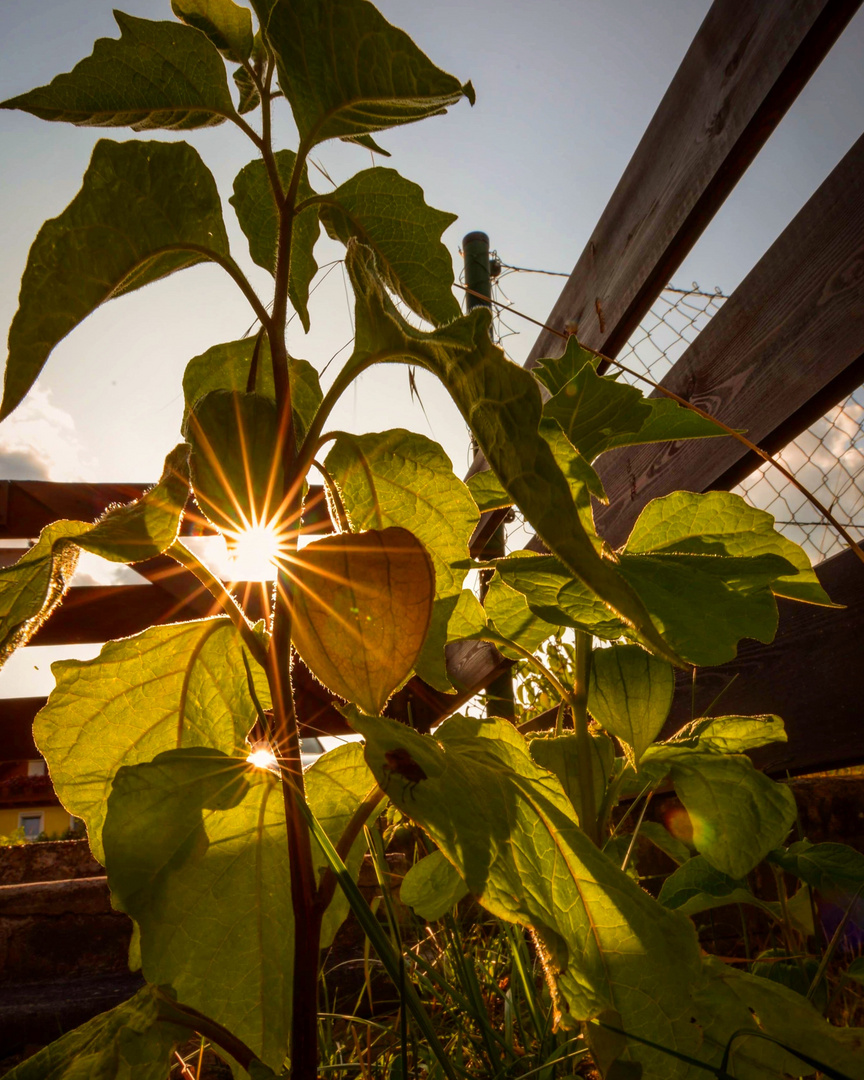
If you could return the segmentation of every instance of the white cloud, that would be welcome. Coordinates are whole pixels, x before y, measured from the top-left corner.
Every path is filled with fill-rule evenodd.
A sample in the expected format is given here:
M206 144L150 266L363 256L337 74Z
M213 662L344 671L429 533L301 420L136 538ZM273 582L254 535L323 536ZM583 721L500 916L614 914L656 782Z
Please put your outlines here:
M0 479L74 481L83 479L85 473L93 474L95 462L85 453L71 415L51 402L51 390L42 386L37 382L20 406L0 426Z

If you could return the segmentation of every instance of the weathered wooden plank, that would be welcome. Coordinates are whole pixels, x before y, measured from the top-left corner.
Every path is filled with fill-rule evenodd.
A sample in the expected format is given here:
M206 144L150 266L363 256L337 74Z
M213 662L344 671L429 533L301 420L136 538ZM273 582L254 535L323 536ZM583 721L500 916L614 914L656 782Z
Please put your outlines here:
M141 496L152 484L130 483L63 483L47 481L1 480L0 485L0 540L34 538L47 525L60 518L88 521L96 520L112 504L129 502ZM309 534L323 534L333 532L323 490L320 485L310 485L301 532ZM215 533L190 500L187 509L188 520L184 522L184 535L206 535Z
M574 326L585 345L612 356L619 351L818 66L860 4L860 0L715 0L693 41L546 323L560 332ZM544 330L530 353L528 367L540 356L561 354L561 340Z
M744 428L753 442L776 442L776 431L787 441L811 421L812 401L818 395L820 408L827 409L850 390L850 378L858 378L864 353L864 140L862 136L663 380L664 385L735 428ZM715 487L724 474L734 480L733 469L749 452L732 437L626 448L602 456L597 465L611 503L597 514L598 529L615 547L624 541L639 511L651 499L678 489L702 491ZM825 388L839 396L828 401Z
M741 644L737 659L720 667L699 669L696 682L695 715L699 716L726 687L725 692L711 712L716 715L775 713L784 718L789 742L763 748L751 755L759 765L775 775L798 774L864 763L864 714L858 677L864 655L864 570L852 551L846 550L817 566L817 575L833 601L846 605L842 611L780 600L780 625L774 642L770 645L749 641ZM691 683L688 675L680 673L666 736L691 719Z

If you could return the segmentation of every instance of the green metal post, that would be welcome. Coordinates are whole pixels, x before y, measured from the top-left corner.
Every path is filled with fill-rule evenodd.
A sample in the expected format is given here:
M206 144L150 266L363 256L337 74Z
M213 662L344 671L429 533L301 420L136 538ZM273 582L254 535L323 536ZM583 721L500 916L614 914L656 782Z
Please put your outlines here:
M466 295L468 312L480 306L491 308L492 280L489 240L488 234L477 230L464 236L462 245L466 287L470 290ZM515 707L512 674L508 671L495 679L487 688L487 716L504 718L515 722ZM503 557L505 553L505 532L503 522L486 544L481 557L489 559ZM484 599L488 586L489 572L481 572L480 599ZM478 449L472 437L472 448L475 454Z

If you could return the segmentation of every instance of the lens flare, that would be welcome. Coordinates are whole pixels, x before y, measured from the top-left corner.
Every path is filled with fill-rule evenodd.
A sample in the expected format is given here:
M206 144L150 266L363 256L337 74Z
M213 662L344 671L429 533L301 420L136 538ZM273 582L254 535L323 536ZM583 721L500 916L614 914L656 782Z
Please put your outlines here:
M234 581L273 581L277 575L276 561L280 553L281 546L279 534L273 526L268 524L255 524L231 535L229 542L230 576Z
M260 748L252 751L245 760L254 767L265 770L278 772L278 760L269 748Z

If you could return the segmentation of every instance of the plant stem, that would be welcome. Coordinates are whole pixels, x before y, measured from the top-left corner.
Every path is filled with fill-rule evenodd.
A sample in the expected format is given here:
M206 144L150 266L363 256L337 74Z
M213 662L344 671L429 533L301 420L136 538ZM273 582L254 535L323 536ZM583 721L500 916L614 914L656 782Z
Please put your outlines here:
M230 1031L194 1008L175 1001L157 989L158 1001L158 1019L163 1022L170 1023L198 1033L219 1047L232 1057L248 1072L251 1065L259 1060L251 1049Z
M575 679L571 706L577 742L577 754L580 794L580 822L582 829L598 847L597 809L595 800L592 757L594 752L588 726L587 697L592 658L592 640L590 634L576 630Z

